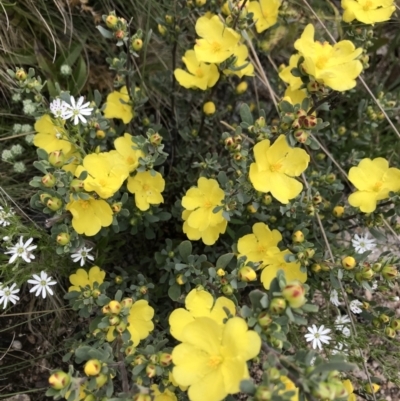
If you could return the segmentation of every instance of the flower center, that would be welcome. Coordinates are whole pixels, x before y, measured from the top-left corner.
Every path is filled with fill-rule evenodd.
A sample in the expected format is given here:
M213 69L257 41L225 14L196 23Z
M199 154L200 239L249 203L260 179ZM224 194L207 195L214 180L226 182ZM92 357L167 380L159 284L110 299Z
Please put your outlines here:
M9 290L5 290L4 293L6 297L9 297L11 295L11 291Z
M78 109L73 109L72 112L74 116L78 116L80 114L80 110Z
M206 208L211 208L212 206L212 204L210 200L206 199L204 201L203 207Z
M143 190L147 192L147 191L151 190L150 186L147 184L143 184Z
M24 252L24 248L22 247L18 247L17 250L18 255L19 254L23 254Z
M105 187L107 183L107 180L103 178L99 180L99 182L100 186Z
M133 157L132 156L128 156L127 159L128 164L132 164L134 161Z
M367 0L364 5L363 8L364 11L369 11L373 6L373 1L369 0Z
M216 356L210 356L208 363L210 367L215 368L219 366L222 362L223 361L223 357L219 355L214 355Z
M87 201L82 200L80 203L83 210L84 209L88 209L89 207L89 202Z
M273 172L279 172L282 167L282 164L278 162L279 163L276 163L270 166L270 171Z
M215 41L211 43L211 52L214 53L219 53L222 49L222 47L220 43Z
M319 57L316 63L317 68L322 69L326 66L328 59L328 57L324 56L320 56L322 57Z
M45 287L47 283L45 280L41 280L40 283L41 286Z
M87 254L87 252L85 251L81 251L81 256L84 258L86 258Z
M320 338L320 334L319 333L315 333L314 336L315 339L319 339Z
M373 188L373 191L378 192L380 191L383 185L383 182L381 181L377 181L379 182L376 182Z
M56 135L55 135L57 139L62 139L62 134L58 132L56 132Z
M201 78L204 76L204 72L203 71L200 67L196 69L195 75L200 78Z

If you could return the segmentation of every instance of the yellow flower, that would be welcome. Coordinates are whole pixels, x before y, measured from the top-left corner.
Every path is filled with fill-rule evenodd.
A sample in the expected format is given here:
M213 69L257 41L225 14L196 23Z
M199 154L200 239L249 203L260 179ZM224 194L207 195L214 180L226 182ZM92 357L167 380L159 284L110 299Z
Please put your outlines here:
M282 241L282 236L278 230L272 230L265 224L261 222L253 224L253 234L248 234L240 238L238 242L238 247L239 257L246 256L248 261L256 263L261 262L263 263L262 267L268 259L271 256L280 252L279 248L277 246L280 241Z
M83 166L78 166L75 173L78 178L82 171L87 171L88 175L84 182L84 187L86 191L94 191L102 198L106 199L111 197L118 191L125 180L129 176L129 171L124 159L116 152L105 152L97 154L95 153L87 155L83 160Z
M197 60L201 62L216 63L220 63L228 59L234 52L236 46L240 39L240 35L232 29L225 26L219 18L218 16L213 16L210 20L206 17L201 17L197 20L195 28L197 35L203 39L197 39L194 48Z
M307 280L307 274L301 271L301 265L296 262L291 262L289 263L285 261L285 255L292 254L288 249L270 256L266 261L265 266L261 274L260 279L264 286L264 288L269 289L271 281L276 277L279 270L283 270L284 271L287 282L297 280L303 283Z
M233 301L225 297L219 297L214 303L214 299L211 294L204 290L194 289L190 291L185 300L185 305L186 309L182 308L175 309L170 315L169 320L171 335L178 340L183 342L183 332L185 327L199 317L208 317L215 321L219 324L223 325L223 320L227 318L227 315L224 308L228 309L232 315L235 315L236 309Z
M284 96L282 99L294 105L299 104L301 105L303 100L307 97L307 90L305 89L299 89L293 90L289 85L285 91Z
M396 9L394 4L394 0L342 0L342 8L344 9L343 18L344 22L350 22L355 19L366 24L373 24L377 22L381 22L389 20Z
M358 167L352 167L349 172L349 181L356 187L357 191L350 195L348 200L350 205L354 207L359 207L362 212L367 213L373 212L376 208L378 201L388 198L390 191L396 192L400 190L400 170L396 168L389 168L389 162L383 158L378 158L372 159L366 158L360 161Z
M65 160L67 161L73 158L73 160L69 163L62 166L62 169L66 171L70 172L73 174L75 174L77 168L82 162L82 158L80 152L72 145L70 152L68 152L65 156Z
M162 392L160 392L158 384L154 384L150 387L153 393L154 399L152 400L157 401L178 401L176 396L175 393L167 388Z
M183 210L182 217L184 221L183 230L190 240L197 240L201 239L207 245L213 245L217 240L220 234L224 233L227 226L227 222L223 215L221 210L216 213L213 212L216 207L221 205L225 196L224 192L219 186L217 181L213 179L208 179L204 177L200 177L197 182L198 186L190 188L182 199L182 206L187 210Z
M292 91L297 90L303 85L303 83L300 77L296 77L291 73L292 69L297 68L300 57L301 57L300 54L295 54L290 57L289 61L289 65L284 68L280 71L279 76L285 83L287 83Z
M259 1L251 1L248 7L248 12L253 13L253 20L255 24L257 32L260 33L264 31L272 26L277 22L278 18L278 11L281 4L281 0L259 0Z
M48 153L59 150L61 150L66 154L71 151L72 145L67 139L66 133L63 127L55 124L49 115L44 115L35 122L34 128L37 133L34 137L33 144L39 148L44 149Z
M241 69L236 71L228 69L226 69L223 71L225 75L233 74L238 76L240 79L244 76L254 76L254 66L248 58L248 49L245 44L241 44L237 46L234 52L234 55L237 59L233 66L237 68L247 64L247 66Z
M107 227L112 224L113 214L111 207L106 201L99 199L98 200L91 197L87 200L78 199L77 201L72 199L66 206L66 210L70 211L72 215L72 225L75 231L79 234L84 234L88 236L94 236L100 231L102 227Z
M81 288L80 287L84 288L88 285L92 290L96 281L99 286L104 282L105 275L105 271L101 270L98 266L92 266L88 273L83 268L78 269L75 273L69 276L69 281L73 285L69 287L68 292L76 291L80 292Z
M136 205L141 211L145 211L149 209L151 204L161 204L164 200L161 194L164 190L165 186L165 182L162 176L159 172L153 172L153 174L149 171L144 172L139 172L133 177L129 177L127 185L128 191L135 194L135 201Z
M153 318L154 314L154 309L148 305L148 301L144 300L139 300L134 303L131 307L130 312L127 319L129 324L127 329L130 333L132 342L134 346L137 346L141 340L145 339L154 328L154 325L151 319ZM107 341L111 342L115 337L114 330L114 326L111 326L108 331L107 336Z
M214 64L207 64L203 62L198 61L194 50L187 50L185 55L182 59L187 68L189 73L181 69L175 69L174 75L179 84L184 87L188 89L193 88L198 88L202 90L205 90L214 86L218 80L220 75L217 66Z
M356 396L357 395L353 394L353 390L354 392L353 386L350 380L346 379L347 380L342 381L342 383L348 394L348 396L347 401L356 401Z
M361 61L355 59L362 54L363 48L356 49L353 43L348 40L344 40L337 43L333 46L326 42L322 43L314 40L314 25L308 24L300 38L296 41L294 46L304 58L302 66L305 71L319 82L337 91L345 91L353 88L356 84L355 79L359 76L363 69Z
M104 117L109 118L117 118L122 120L126 125L130 122L134 116L134 112L131 104L129 104L130 100L126 85L124 86L118 91L114 91L108 95L104 110Z
M271 146L269 140L264 140L256 144L254 148L255 163L251 163L249 177L251 182L256 190L265 193L270 193L281 203L286 204L292 199L299 195L303 188L302 184L292 177L300 176L304 172L308 165L310 158L305 150L298 148L292 148L288 145L284 135L280 135L276 141Z
M131 172L135 171L139 164L139 159L140 157L144 158L144 153L138 149L134 149L135 145L134 137L126 132L123 137L119 137L114 141L114 145L118 153L122 158L125 162L128 167L130 173ZM109 153L113 154L113 150Z
M285 386L285 392L292 391L296 392L295 393L290 399L290 401L298 401L299 399L298 393L298 389L292 381L286 376L281 376L280 380L282 381Z
M248 330L247 324L243 319L236 317L229 319L225 325L220 325L212 319L205 317L200 317L186 326L182 334L183 342L173 349L172 356L174 365L173 372L174 378L179 385L189 386L188 395L190 401L204 401L204 394L207 394L207 401L221 401L229 394L238 393L241 380L249 377L246 361L258 355L261 345L260 336L254 331Z

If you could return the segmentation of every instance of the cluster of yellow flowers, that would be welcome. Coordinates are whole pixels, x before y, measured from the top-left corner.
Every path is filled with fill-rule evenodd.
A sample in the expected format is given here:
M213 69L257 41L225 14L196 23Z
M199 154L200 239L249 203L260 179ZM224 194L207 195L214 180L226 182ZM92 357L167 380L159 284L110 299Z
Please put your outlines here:
M240 238L237 245L239 257L246 256L248 262L261 263L260 268L262 271L260 279L266 289L269 289L271 281L275 278L279 270L284 270L286 281L290 282L297 280L303 283L307 280L307 273L302 271L299 263L293 262L289 263L285 261L285 256L292 253L286 249L282 251L278 248L278 244L282 241L282 234L277 230L272 230L265 224L260 222L253 225L253 232Z
M232 56L237 57L233 67L239 67L248 63L245 67L237 71L227 69L223 70L223 74L234 74L240 77L247 76L252 76L254 73L254 68L248 59L248 50L246 45L240 42L242 37L233 29L226 26L224 24L217 15L205 15L198 19L195 26L196 32L200 39L197 39L193 50L188 50L182 59L186 66L189 72L177 68L174 72L175 77L181 86L188 88L197 88L203 90L213 87L220 77L220 72L218 66Z
M173 376L178 385L188 387L188 396L191 401L202 401L206 393L208 401L220 401L228 395L239 392L239 386L242 379L250 378L246 362L259 354L261 346L261 339L255 331L249 330L245 321L238 317L233 317L224 322L227 317L224 307L234 316L236 311L234 303L227 298L223 297L218 298L215 303L212 295L203 290L193 289L187 296L185 302L186 309L177 309L170 315L169 322L171 329L171 334L181 343L173 349L172 356L174 365Z
M308 24L299 39L295 42L294 47L299 52L291 57L289 66L282 70L280 74L281 79L289 84L288 92L285 95L290 97L292 93L298 96L302 96L297 91L303 87L303 82L300 77L294 76L290 71L298 66L299 61L303 60L299 66L312 79L336 91L345 91L353 88L356 84L355 79L361 74L363 67L361 61L356 59L364 52L362 48L356 49L353 43L348 40L343 40L333 45L333 46L327 42L322 43L314 40L315 29L312 24Z
M129 332L134 346L137 346L141 340L145 339L154 328L154 325L152 321L154 314L154 309L148 305L147 300L139 300L130 304L129 314L127 319L129 324L128 324L127 329ZM104 282L105 276L105 271L101 269L97 266L93 266L88 272L86 270L79 268L74 274L70 275L69 279L72 285L68 290L70 292L75 291L80 292L87 287L92 291L94 288L94 284L100 285ZM115 337L115 326L110 326L107 335L107 341L113 341Z
M135 202L138 209L145 211L149 209L152 204L156 205L163 202L162 193L165 187L165 182L160 172L150 171L136 171L139 165L139 159L145 157L144 153L136 147L135 137L127 133L115 140L114 145L115 149L108 152L94 153L89 154L82 158L81 154L64 127L65 123L61 118L52 118L46 114L35 122L35 129L37 133L34 138L34 144L48 153L55 152L62 152L65 160L70 162L61 166L63 170L71 172L75 177L74 192L86 191L89 195L84 199L71 196L65 207L72 215L72 226L77 233L92 236L98 233L102 227L107 227L111 225L113 220L113 210L108 202L122 186L126 182L128 191L135 195ZM114 91L108 95L104 115L108 118L118 118L128 124L134 116L127 89L123 87L120 91ZM78 179L84 171L88 176L82 181Z

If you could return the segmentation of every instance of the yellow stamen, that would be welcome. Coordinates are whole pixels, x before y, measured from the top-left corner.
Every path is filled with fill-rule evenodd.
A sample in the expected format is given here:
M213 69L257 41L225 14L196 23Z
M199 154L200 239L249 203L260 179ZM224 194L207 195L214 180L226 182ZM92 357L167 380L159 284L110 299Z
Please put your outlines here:
M211 52L214 53L219 53L222 49L222 47L220 43L218 42L212 42L211 45Z
M210 356L209 363L208 361L209 366L213 367L214 368L218 367L222 362L223 360L222 356L216 355L214 356Z

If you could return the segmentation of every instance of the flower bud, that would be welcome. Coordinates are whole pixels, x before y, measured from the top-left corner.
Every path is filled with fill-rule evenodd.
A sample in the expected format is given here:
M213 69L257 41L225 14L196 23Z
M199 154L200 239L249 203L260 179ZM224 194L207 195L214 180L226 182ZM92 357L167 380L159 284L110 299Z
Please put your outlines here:
M104 139L106 135L107 134L103 131L105 130L97 130L95 134L97 139Z
M118 214L121 211L122 207L122 203L120 202L114 202L111 206L111 208L114 214Z
M139 355L134 358L133 363L136 365L140 365L146 362L146 359L144 355Z
M364 386L364 388L365 392L369 394L374 394L378 392L380 388L380 387L381 386L376 383L371 383L372 385L372 387L369 383Z
M305 291L304 287L300 281L295 281L288 283L282 290L282 294L285 299L289 304L290 308L299 308L305 304L306 302Z
M159 362L161 366L165 367L170 365L172 361L172 355L168 353L161 353L159 357Z
M58 244L62 246L67 245L70 241L70 235L67 233L63 232L59 234L58 233L56 240Z
M221 289L222 293L227 296L231 296L232 295L234 291L231 285L229 284L225 284L227 285L223 285Z
M64 389L70 382L71 378L69 374L62 371L57 371L50 376L48 380L49 384L53 389L58 390Z
M54 187L56 183L56 178L50 173L47 174L41 178L41 181L44 186L48 188Z
M73 179L70 184L70 189L71 191L76 193L77 192L82 192L84 189L84 181L82 180L77 179Z
M263 204L267 206L271 204L272 203L272 199L271 195L265 194L267 195L263 195L262 202Z
M159 146L161 143L163 139L161 135L157 133L155 133L150 136L150 143L154 146Z
M98 375L95 380L96 382L97 388L100 388L106 384L108 380L108 376L102 373Z
M256 391L255 396L255 400L258 401L270 401L272 398L272 394L270 389L266 386L259 386Z
M131 45L134 51L139 51L141 50L143 46L143 42L142 39L138 38L132 40Z
M367 281L370 281L374 276L374 272L371 267L367 266L364 266L362 269L361 274L362 272L362 278Z
M377 273L381 272L382 268L382 264L380 263L374 263L372 266L373 271Z
M248 205L246 208L249 213L253 214L257 212L257 211L256 207L251 204L252 205Z
M333 210L333 215L338 218L341 218L344 213L344 209L345 210L343 206L335 206Z
M203 106L203 112L207 115L212 115L214 114L216 110L216 106L215 106L214 102L210 101L208 102L206 102Z
M111 300L108 305L109 309L112 314L119 314L121 311L121 305L118 301L114 300Z
M303 120L303 126L306 128L311 128L316 126L317 124L317 119L316 117L312 115L307 115Z
M294 132L294 136L297 142L304 144L307 140L309 136L309 134L307 131L303 130L298 130Z
M19 81L22 81L26 80L27 76L27 74L23 68L20 68L19 70L18 68L15 74L15 78Z
M165 36L167 32L167 31L166 27L160 24L159 23L157 27L159 32L162 36Z
M124 30L120 29L114 32L114 37L119 40L121 40L125 38L126 34L126 32Z
M252 268L249 266L245 266L240 269L239 268L238 276L240 281L244 282L248 282L253 281L257 279L257 275L253 268Z
M139 393L140 394L136 394L133 399L135 401L151 401L152 399L152 398L149 394L145 394ZM140 384L137 382L136 380L136 384Z
M63 205L62 200L56 197L51 197L53 198L48 199L46 203L47 208L48 208L53 211L58 211L62 206Z
M115 315L111 315L109 318L109 322L110 326L115 326L119 324L121 320L119 317L120 316Z
M216 273L217 273L218 276L221 277L225 276L226 273L225 272L222 268L219 268Z
M111 14L107 16L105 22L107 27L111 29L116 27L117 23L118 23L118 19L115 15Z
M148 364L146 367L146 373L147 377L152 378L156 375L156 366L153 364Z
M383 267L382 272L381 272L383 277L387 280L391 280L395 279L398 275L398 272L395 266L389 266L391 265Z
M129 346L125 349L125 353L127 356L132 355L135 353L136 349L134 346Z
M101 291L98 289L94 289L92 292L92 297L96 299L101 295Z
M273 336L270 340L271 345L275 348L278 349L282 349L283 347L283 341L274 337Z
M269 326L272 322L273 320L270 315L266 312L261 312L258 316L258 323L261 327L265 328Z
M184 275L180 274L176 276L176 283L180 285L184 285L185 283L184 279L183 281L183 276Z
M144 286L142 286L139 288L139 292L143 295L147 294L148 290L148 287Z
M304 234L300 231L296 231L292 236L292 241L295 243L300 243L304 242Z
M393 328L389 327L386 327L385 330L385 335L390 338L395 338L396 336L396 332Z
M110 309L108 305L105 305L104 307L103 305L102 312L105 315L110 315L111 313Z
M197 7L201 7L201 6L205 5L207 0L195 0L195 3Z
M379 316L379 320L384 323L385 323L385 324L389 322L390 318L386 314L382 314Z
M237 85L235 90L236 94L240 95L247 91L248 87L248 85L246 81L243 81Z
M350 270L354 269L357 263L353 256L347 256L342 259L341 263L344 269L349 270Z
M281 314L285 311L286 307L286 300L283 298L273 298L271 301L269 308L270 311L274 314Z
M373 326L376 328L380 328L381 326L381 322L378 318L374 318L372 321Z
M393 319L390 324L391 328L392 328L396 331L400 331L400 319Z
M316 263L315 263L311 265L311 270L315 273L317 273L321 271L322 269L321 265Z
M123 281L123 277L119 275L117 275L116 277L115 275L114 282L118 285L120 285Z
M97 359L92 359L88 361L87 361L84 367L84 371L87 376L96 376L100 373L101 369L101 362Z
M118 333L122 333L126 330L127 326L127 323L123 322L125 321L120 321L115 327L115 328Z
M65 163L65 157L64 153L60 150L61 151L54 151L49 154L48 160L51 165L55 167L62 167Z

